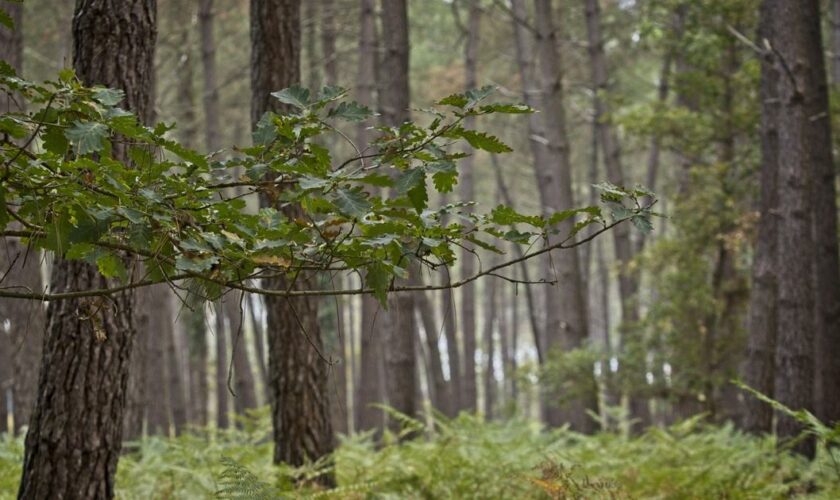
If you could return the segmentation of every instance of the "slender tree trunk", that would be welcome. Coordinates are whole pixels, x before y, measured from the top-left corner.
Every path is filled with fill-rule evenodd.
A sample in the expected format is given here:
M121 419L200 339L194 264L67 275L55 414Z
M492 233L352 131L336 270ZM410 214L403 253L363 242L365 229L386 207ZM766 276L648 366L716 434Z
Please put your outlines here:
M476 332L476 288L474 282L461 287L461 324L464 350L463 355L463 368L462 393L460 397L461 409L474 413L477 408L477 379L475 357L477 347ZM468 0L468 16L464 57L465 69L465 88L472 89L477 88L477 62L480 37L481 8L477 0ZM462 161L459 176L460 195L462 200L475 200L475 193L473 171L474 156L469 156ZM473 249L465 249L461 254L461 278L475 275L476 259ZM474 128L474 117L467 117L464 123L465 128ZM474 155L473 151L468 152Z
M774 54L773 62L780 74L778 81L779 110L777 123L778 137L778 176L777 259L785 264L777 268L778 290L777 315L778 333L775 356L774 398L793 409L814 409L814 371L815 328L821 325L814 317L815 298L814 265L822 250L815 250L813 211L822 201L815 199L815 177L822 177L824 170L831 170L830 131L828 117L826 80L821 43L819 1L765 0L760 17L761 25L769 27L766 32ZM782 439L792 438L802 431L801 425L785 415L778 415L777 432ZM813 440L803 440L795 447L798 452L810 456L815 452Z
M542 197L544 211L548 213L569 209L574 206L568 139L566 131L562 81L563 69L561 58L557 50L557 37L550 0L535 0L538 41L538 51L540 55L541 84L545 101L543 115L549 152L552 164L537 165L537 174ZM548 314L545 332L547 349L558 347L564 351L581 347L588 336L580 266L577 251L569 250L552 255L553 273L558 282L547 291L546 309ZM558 426L568 422L573 429L583 432L595 431L595 422L587 415L587 411L597 411L597 396L594 392L581 398L572 400L561 407L551 400L545 401L545 414L548 425ZM568 234L572 228L573 221L568 219L558 227L561 234Z
M497 320L502 316L498 313L497 294L498 285L494 279L485 280L485 303L483 337L483 347L485 362L483 377L484 387L484 413L485 419L490 420L493 418L496 401L496 381L494 369L495 359L494 331ZM494 265L499 260L494 258L490 265Z
M219 120L220 119L216 64L216 47L214 33L214 0L200 0L198 15L200 35L202 67L203 73L203 91L202 95L204 111L205 147L210 151L217 151L221 145Z
M193 148L197 147L197 130L198 126L195 108L193 47L191 33L193 28L194 4L193 0L174 0L170 4L172 19L176 20L179 26L176 69L177 73L177 108L179 140L183 145Z
M592 83L594 92L594 107L596 132L603 154L608 180L613 184L620 186L626 185L621 160L620 144L617 133L609 118L611 111L603 97L609 90L609 76L602 33L600 8L598 0L585 0L585 7ZM612 230L615 254L620 266L618 280L623 328L631 328L639 321L638 300L638 273L628 266L634 255L632 243L630 239L630 225L622 224ZM640 427L649 426L651 419L647 398L643 395L630 394L630 416L638 422ZM638 373L631 373L638 385L646 386L645 374L646 369Z
M449 388L444 377L442 361L439 346L440 331L436 327L433 306L426 294L421 292L415 295L418 310L425 335L428 360L427 370L432 403L435 409L447 415L451 413Z
M114 477L121 446L126 393L134 334L132 319L133 294L124 292L112 295L106 303L99 303L94 299L65 300L49 304L43 363L40 370L37 401L29 424L19 498L112 498L114 494ZM125 106L136 113L141 121L148 122L152 113L154 51L156 32L156 3L152 0L124 1L117 6L103 0L78 0L73 21L74 45L74 66L79 77L85 84L101 84L122 89L125 93ZM50 289L56 293L112 286L91 264L59 259L54 264ZM67 415L74 415L75 426L64 426ZM104 341L96 338L104 333Z
M831 69L831 83L835 85L840 84L840 0L831 0L831 27L830 31Z
M261 381L264 386L267 382L267 371L265 359L265 347L264 324L261 317L257 315L257 305L261 302L258 296L249 294L247 302L247 306L254 333L255 352L257 356L257 364Z
M321 52L323 60L324 80L324 84L332 86L338 84L338 57L336 51L336 9L335 0L321 0Z
M225 328L225 312L222 302L218 301L215 305L215 336L216 358L215 383L216 397L216 425L218 429L225 429L229 427L229 409L228 396L229 392L227 382L229 357L227 347Z
M223 301L227 323L227 327L231 341L232 358L234 370L234 386L235 390L234 407L236 414L245 415L246 411L257 407L256 393L253 374L247 351L247 344L245 338L242 309L244 305L241 292L230 292Z
M406 0L382 0L382 42L384 53L379 75L380 87L379 100L382 110L382 120L385 125L398 126L409 119L410 94L409 83L409 38ZM416 397L418 382L414 338L416 334L415 303L413 295L406 293L397 293L389 297L389 313L392 323L386 339L386 389L389 403L395 410L410 416L416 416L419 407ZM397 431L400 422L392 418L391 425ZM410 266L409 273L417 273L416 266Z
M328 365L321 359L323 344L318 322L317 301L303 298L266 297L269 367L269 378L275 446L274 463L284 462L296 467L318 459L332 452L333 440L327 391ZM282 112L279 101L271 97L270 93L300 82L300 2L296 0L251 0L250 22L252 51L251 62L251 118L254 125L266 111ZM286 289L290 285L284 276L264 283L267 288ZM293 286L298 289L305 287L310 277L300 276ZM282 210L290 218L300 211L297 207L287 207ZM318 479L326 485L334 484L333 476L325 475ZM261 206L273 206L271 200L261 196Z
M184 310L181 314L181 320L188 346L188 357L190 388L190 413L192 422L200 426L206 426L208 422L208 398L209 394L208 373L208 355L206 313L204 303L194 306L194 310Z
M170 436L171 391L171 375L167 360L169 355L168 348L172 334L172 323L168 287L164 283L139 289L135 308L139 311L137 322L138 339L143 339L146 344L144 401L143 407L146 415L148 434Z
M302 50L304 63L306 71L305 76L305 85L312 91L317 91L321 85L320 67L317 48L318 36L317 37L318 0L310 0L302 3L303 12L302 19L302 38L303 46Z
M387 316L379 313L379 305L373 297L366 295L361 299L361 314L359 378L356 384L354 403L356 431L376 429L380 433L384 427L384 419L382 411L371 406L385 401L383 365L384 356L383 341L387 327ZM360 33L358 54L357 101L364 106L372 107L375 101L376 79L376 54L377 50L375 0L360 0ZM361 147L366 147L372 138L368 128L371 123L359 123L356 132L357 144Z
M832 155L831 124L828 98L829 94L825 81L825 68L821 59L814 58L813 69L816 81L814 110L821 112L820 119L809 121L814 139L820 145L810 150L814 164L813 202L814 206L813 231L816 248L815 272L816 280L816 348L815 399L817 416L826 423L833 424L840 423L840 267L837 235L838 231L836 191L836 174ZM840 1L834 0L833 4L832 29L832 83L836 86L840 81L840 28L836 23L840 18ZM809 31L810 42L822 48L819 29L814 27L813 20L809 20L811 30L818 29L816 33Z

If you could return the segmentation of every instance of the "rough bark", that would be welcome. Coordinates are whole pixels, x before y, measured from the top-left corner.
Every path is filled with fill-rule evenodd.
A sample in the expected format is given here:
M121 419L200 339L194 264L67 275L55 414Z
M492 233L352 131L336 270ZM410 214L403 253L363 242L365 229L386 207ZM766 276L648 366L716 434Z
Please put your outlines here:
M118 293L102 304L90 299L68 300L50 303L42 364L39 375L38 394L26 439L26 447L19 498L110 498L114 496L114 476L121 446L125 400L134 335L132 316L132 293ZM116 3L105 0L78 0L73 21L74 47L73 64L80 79L87 84L101 84L122 89L126 96L124 105L146 123L152 114L153 64L156 33L156 3L152 0L138 0ZM56 292L113 286L89 264L57 258L54 264L50 289Z
M536 164L543 209L547 213L571 209L574 205L568 140L566 129L562 82L563 68L561 57L557 49L557 37L550 0L535 0L536 15L537 43L540 60L539 66L544 100L543 116L551 163ZM566 351L580 347L588 336L580 266L577 251L560 251L551 257L553 277L558 280L557 285L550 287L546 294L546 305L547 317L545 335L547 351L555 347ZM573 429L583 432L595 431L595 422L587 415L587 411L597 411L597 396L594 392L581 398L572 400L560 407L550 398L545 401L544 412L548 424L556 427L568 422ZM569 234L573 221L568 219L557 227L561 234Z
M269 368L269 378L275 446L274 459L275 463L286 462L295 467L320 458L332 452L333 438L327 394L328 364L321 358L323 345L317 317L317 302L306 298L266 297ZM282 112L280 103L269 94L300 82L300 2L295 0L251 0L250 22L252 51L251 60L251 118L254 125L266 111ZM284 277L264 282L265 287L285 290L290 285ZM300 276L295 282L295 288L305 287L308 277ZM294 216L296 207L286 207L283 212L288 216ZM334 480L331 476L322 476L319 480L326 484L332 484ZM261 206L272 206L271 200L261 196Z
M773 52L773 62L780 74L778 81L779 110L777 123L778 139L778 179L777 259L785 264L777 268L777 320L778 332L775 356L774 398L793 409L814 409L814 348L816 321L814 317L814 263L817 256L813 239L814 176L823 170L816 164L818 159L830 158L830 153L816 152L821 148L830 147L826 140L829 131L825 75L822 59L819 1L765 0L760 17L763 26L770 26L766 32ZM789 417L779 415L776 432L784 440L798 435L803 428ZM813 440L804 440L797 445L796 450L811 457L815 452Z

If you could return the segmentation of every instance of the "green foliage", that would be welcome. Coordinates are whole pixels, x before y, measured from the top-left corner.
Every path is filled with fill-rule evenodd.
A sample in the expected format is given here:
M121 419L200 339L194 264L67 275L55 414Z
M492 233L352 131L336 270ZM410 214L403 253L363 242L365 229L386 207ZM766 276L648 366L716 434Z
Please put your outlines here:
M117 497L123 499L168 498L516 498L734 498L836 498L840 493L840 479L829 451L824 445L813 462L777 449L774 438L745 435L728 426L706 426L700 416L665 429L653 427L637 438L609 432L586 437L566 430L544 431L537 424L517 417L505 422L489 422L464 414L451 421L436 414L434 426L426 428L420 421L389 412L412 432L420 430L424 437L401 443L386 433L384 446L375 446L369 433L345 438L333 457L338 488L325 491L310 481L328 469L327 461L296 469L272 466L269 411L265 407L242 421L242 428L219 431L198 429L177 438L148 437L130 447L132 451L121 457L117 478ZM0 442L0 498L13 498L18 485L23 447L22 438L11 439L6 434ZM838 436L840 429L829 429L821 424L826 436Z
M4 166L0 221L17 220L25 229L15 233L43 249L98 265L101 272L112 280L112 285L187 279L204 298L213 299L226 287L248 288L245 281L280 272L295 275L299 270L365 272L366 284L383 304L395 278L405 276L413 262L433 269L455 261L455 248L465 239L495 252L500 239L527 245L547 235L550 220L507 212L505 218L462 210L472 204L455 204L437 208L429 205L429 177L435 189L447 193L458 180L457 161L466 155L449 146L459 141L494 154L512 150L492 134L463 128L463 119L491 114L531 112L526 106L482 104L494 90L487 87L442 99L450 111L430 110L435 119L426 127L413 123L378 128L378 136L357 155L338 162L324 146L332 134L341 140L333 121L361 121L372 115L369 109L345 100L346 90L329 86L316 93L299 86L274 92L272 96L292 110L285 114L266 113L256 126L253 147L239 148L234 158L222 161L192 150L169 138L173 125L142 126L133 114L118 108L124 94L111 89L82 87L68 70L56 81L37 84L2 73L0 90L18 93L33 111L2 114L0 127L19 142L4 138L0 144L0 161ZM225 197L225 189L234 186L271 203L271 207L249 212L243 196ZM124 264L126 254L143 259L147 276L130 275ZM595 207L588 207L577 229L592 223L606 224ZM636 203L632 217L650 218L649 208ZM535 230L524 234L512 226L527 219ZM371 187L392 186L387 194L372 194ZM637 201L632 191L622 191L621 200Z

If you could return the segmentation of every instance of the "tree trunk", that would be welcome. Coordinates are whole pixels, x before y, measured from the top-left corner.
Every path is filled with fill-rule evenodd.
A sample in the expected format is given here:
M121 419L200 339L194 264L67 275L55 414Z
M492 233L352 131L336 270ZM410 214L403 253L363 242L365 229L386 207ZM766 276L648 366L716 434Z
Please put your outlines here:
M331 86L337 85L338 81L338 56L336 52L336 6L334 0L321 0L321 51L324 74L324 84Z
M175 327L175 317L172 313L172 302L175 298L167 286L163 285L159 293L160 297L156 299L162 308L156 310L159 319L158 342L165 342L167 388L169 399L169 407L176 436L180 435L187 426L187 403L184 379L182 375L180 354L181 350L177 340L177 331Z
M429 380L430 398L435 409L446 415L451 414L449 388L444 377L442 361L439 346L440 331L436 328L434 310L428 296L423 291L414 295L424 332L428 357L427 371Z
M357 431L376 430L379 435L383 429L385 421L382 410L374 407L373 405L386 403L384 359L384 337L390 329L390 320L388 316L383 314L380 306L372 296L365 295L362 299L362 312L360 338L360 371L356 394L356 415Z
M215 383L216 397L216 425L218 429L224 429L229 427L229 408L228 397L229 391L227 383L229 355L228 354L224 320L225 314L224 308L221 300L215 303L215 336L216 358Z
M382 42L384 53L379 75L380 87L379 100L382 111L382 123L388 126L398 126L409 119L409 38L406 0L382 0ZM386 339L386 390L390 406L397 411L412 417L416 415L419 408L416 400L417 388L417 367L414 340L416 335L415 302L413 295L403 293L389 296L389 313L392 323ZM390 425L398 432L400 422L393 418ZM417 266L409 266L409 273L417 274ZM397 284L405 284L405 280L397 280Z
M477 379L475 357L477 347L476 330L476 284L473 282L461 287L461 323L463 343L463 368L462 391L460 398L461 410L472 412L477 411ZM465 73L465 86L468 91L477 87L477 62L480 37L481 9L477 0L468 0L468 16L464 57ZM471 155L462 160L459 175L460 194L462 201L470 201L475 199L474 179L473 175L474 151L468 149L467 153ZM476 257L473 248L465 248L460 257L461 273L462 279L474 275L476 270ZM475 121L474 117L467 117L464 122L465 129L474 128Z
M821 176L826 168L819 162L826 161L831 169L826 83L820 34L819 1L765 0L760 17L761 25L769 27L766 32L773 51L773 62L780 74L778 80L779 111L776 125L778 132L778 162L777 259L785 264L777 268L778 298L777 307L778 335L776 345L774 398L793 409L814 410L814 368L815 328L819 326L814 317L815 303L814 263L817 256L813 234L814 176ZM776 431L783 440L797 436L804 429L790 417L779 415ZM814 440L803 440L796 446L796 450L808 456L814 456Z
M813 101L810 112L816 113L807 124L811 129L805 136L811 140L812 146L809 150L813 164L813 232L816 249L815 271L816 323L815 409L818 417L828 424L840 423L840 255L838 251L838 228L836 180L835 166L833 161L829 96L823 59L811 52L811 69L815 83ZM822 45L819 22L809 18L808 31L810 50L822 55ZM832 71L834 84L840 82L840 62L834 54ZM834 13L840 13L840 6L835 0ZM835 41L832 50L840 48L840 41ZM835 26L832 30L835 38L839 29Z
M496 382L494 369L495 359L495 350L493 337L495 325L497 318L501 319L498 313L497 294L498 285L494 279L489 279L485 281L485 301L483 337L483 347L485 362L483 377L484 387L484 415L486 420L492 419L496 402ZM499 259L493 259L490 265L495 265Z
M105 303L92 299L67 300L49 303L47 332L44 347L44 361L40 370L37 399L28 430L19 498L110 498L114 496L114 477L122 441L123 417L134 333L132 322L133 293L124 292L113 295ZM156 5L153 0L125 1L118 6L103 0L78 0L73 21L74 47L74 66L79 77L86 84L101 84L122 89L125 93L125 106L136 113L141 121L148 122L152 113ZM54 264L50 289L56 293L112 286L91 264L57 258ZM73 422L67 423L67 416L73 416Z
M138 334L138 340L142 339L146 343L144 398L142 407L145 411L148 434L166 436L170 434L171 391L169 367L167 361L169 353L167 351L172 328L168 287L164 283L139 289L135 307L138 312L136 325Z
M317 301L302 297L296 298L266 297L269 368L269 378L275 446L274 463L284 462L296 467L318 459L332 452L333 440L327 391L328 364L321 358L322 343L317 314ZM271 97L270 93L300 82L300 2L296 0L251 0L251 118L254 125L266 111L282 112L279 101ZM290 283L284 277L266 281L265 286L272 289L287 289ZM301 289L308 280L308 276L299 276L293 288ZM326 485L333 484L334 478L327 474L318 479ZM283 208L285 216L293 217L297 211L296 207ZM262 206L271 206L272 202L263 196L260 201Z
M191 422L200 426L206 426L208 422L208 398L209 394L208 379L208 355L206 313L205 305L202 303L194 306L192 310L186 309L181 312L181 328L183 328L187 344L188 358L190 409Z
M384 413L371 405L385 402L384 375L384 355L383 342L388 326L387 314L381 313L379 305L373 297L366 295L361 298L361 314L359 378L356 384L354 403L356 431L362 431L376 429L379 434L384 427ZM360 33L358 53L357 100L361 105L374 107L376 86L376 56L377 46L375 0L360 0ZM357 127L356 136L359 147L364 148L370 143L371 135L368 129L371 123L360 123Z
M260 298L255 295L249 294L247 303L247 307L255 336L254 341L257 358L257 364L261 381L263 385L267 384L267 371L265 359L265 347L264 324L261 317L257 313L257 305L260 304Z
M609 76L602 33L600 8L598 0L585 0L585 7L592 83L594 94L594 109L596 133L603 155L608 179L613 185L624 186L625 182L618 135L609 118L612 112L603 97L609 90ZM630 225L622 224L612 230L615 255L619 263L620 269L618 280L623 328L631 328L639 321L638 300L638 272L629 268L629 264L634 256L633 247L630 238ZM646 397L642 395L630 394L631 417L642 426L650 424L650 414ZM646 386L645 369L641 373L627 374L635 377L637 385Z
M216 61L215 57L216 47L214 33L214 0L200 0L198 15L200 35L203 78L203 101L204 113L205 145L208 151L216 151L220 146L220 124L219 99L216 70Z
M541 83L544 99L543 115L550 158L553 164L537 165L537 174L544 212L551 213L574 208L568 140L566 131L562 81L563 70L561 58L557 50L557 34L552 18L551 0L535 0L538 41L538 51L540 55ZM568 250L552 255L553 273L558 282L556 286L548 287L546 295L547 318L545 332L547 350L558 348L567 351L581 347L588 336L581 275L578 254L575 250ZM593 393L570 401L561 408L551 399L545 401L545 414L548 425L559 426L568 422L572 429L583 432L595 431L595 422L587 415L587 411L597 411L597 395ZM568 234L572 230L573 221L568 219L557 227L561 234Z
M243 301L242 292L229 292L223 301L227 323L228 337L231 341L231 347L234 372L234 387L235 391L234 404L234 410L237 415L245 415L247 410L257 408L256 394L253 374L247 351L243 321Z
M835 85L840 84L840 0L831 0L831 24L830 35L831 53L831 83Z

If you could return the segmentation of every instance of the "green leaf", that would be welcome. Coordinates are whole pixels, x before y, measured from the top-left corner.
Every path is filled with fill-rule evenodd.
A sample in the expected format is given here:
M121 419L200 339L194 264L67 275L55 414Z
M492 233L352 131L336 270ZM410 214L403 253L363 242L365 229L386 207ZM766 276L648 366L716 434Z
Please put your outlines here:
M481 106L478 110L483 113L493 113L516 114L534 113L534 109L524 104L503 104L499 103L497 104L492 104Z
M380 187L390 187L394 185L394 181L387 175L383 174L372 173L362 177L356 178L355 177L354 181L359 182L370 185Z
M14 21L10 15L4 10L0 8L0 23L8 29L13 30L15 29L15 25Z
M342 102L328 112L328 116L332 118L337 118L352 122L358 122L363 121L373 116L373 112L367 107L354 102Z
M97 101L106 106L115 106L121 102L124 98L124 93L122 90L99 87L94 89L93 94L93 98Z
M632 222L637 229L644 234L648 234L653 230L653 226L651 221L649 217L645 215L636 215L631 218Z
M297 85L269 94L283 103L302 109L306 108L310 103L310 90L304 87Z
M501 225L511 225L519 223L525 223L540 228L544 227L546 223L542 217L536 216L527 216L519 213L512 208L504 205L499 205L491 211L490 219L493 223Z
M267 145L274 141L277 136L277 134L273 119L275 115L270 112L265 112L258 122L252 134L252 140L255 145Z
M203 257L192 257L184 255L180 255L176 257L176 268L179 270L199 273L209 271L213 266L219 262L219 257L214 255Z
M365 283L367 287L372 289L374 295L383 307L387 309L387 292L390 286L391 278L391 274L383 263L374 263L366 268L367 272L365 276Z
M425 180L425 171L421 168L413 168L402 173L395 183L395 188L399 194L405 194L417 186Z
M44 149L56 155L63 157L67 151L69 143L62 128L55 126L46 126L45 131L42 136Z
M412 205L417 212L422 212L428 205L428 194L425 179L416 186L408 191L407 195Z
M509 146L505 144L498 138L489 134L472 130L463 130L462 135L472 147L493 153L505 153L513 151Z
M339 209L343 213L354 218L361 218L369 212L372 206L370 202L367 200L364 192L357 188L355 189L339 188L331 195L331 200Z
M437 102L438 105L446 105L456 107L461 109L465 108L469 101L469 99L463 94L453 94L438 101Z
M466 109L472 109L476 104L490 95L496 90L496 86L489 85L476 89L471 89L466 91L465 95L469 102L466 105Z
M83 155L100 151L104 148L103 140L108 136L108 129L103 123L89 122L77 122L73 126L65 131L65 137L76 147L78 154Z
M108 252L98 257L96 261L97 266L100 273L107 278L119 278L121 282L125 282L127 278L127 272L124 264L121 258L112 253Z

